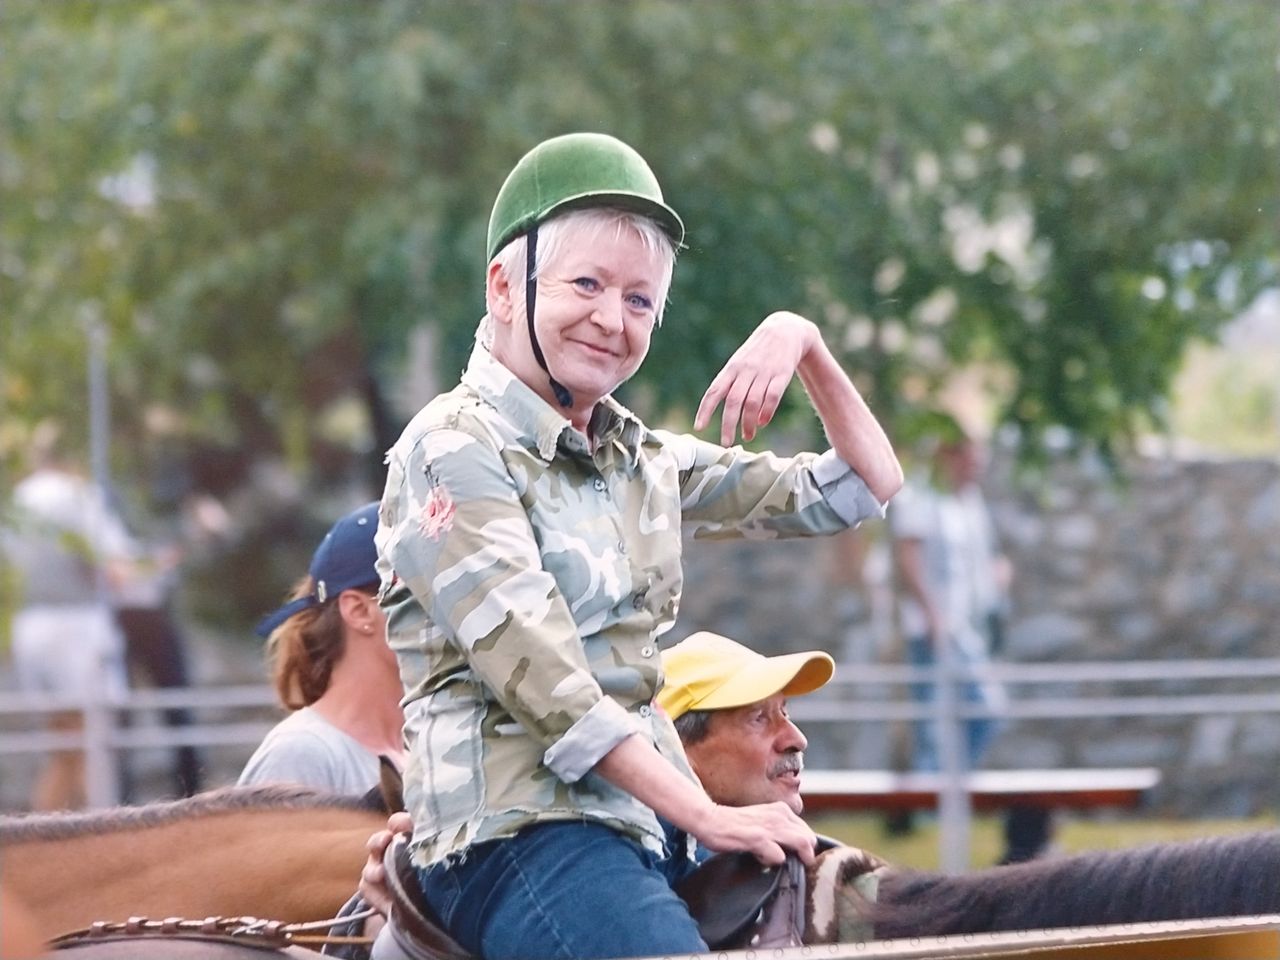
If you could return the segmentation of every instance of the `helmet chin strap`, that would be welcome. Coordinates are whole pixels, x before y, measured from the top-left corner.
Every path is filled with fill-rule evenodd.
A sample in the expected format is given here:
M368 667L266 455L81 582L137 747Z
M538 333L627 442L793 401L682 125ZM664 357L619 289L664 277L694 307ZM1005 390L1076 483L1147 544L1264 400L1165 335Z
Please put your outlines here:
M534 357L541 368L547 373L550 385L557 402L564 408L570 408L574 405L571 393L551 375L535 331L534 316L536 297L536 268L537 228L535 224L526 235L526 311L529 335Z

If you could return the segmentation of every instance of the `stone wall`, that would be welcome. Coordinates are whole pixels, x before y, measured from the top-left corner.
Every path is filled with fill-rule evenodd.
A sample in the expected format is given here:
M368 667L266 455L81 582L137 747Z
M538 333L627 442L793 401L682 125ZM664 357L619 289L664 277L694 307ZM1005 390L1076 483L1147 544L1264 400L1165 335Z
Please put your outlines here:
M1280 657L1280 464L1269 461L1197 462L1145 459L1127 464L1127 483L1118 486L1100 470L1074 463L1058 465L1035 494L1017 489L1006 466L993 469L988 491L995 520L1015 570L1012 622L1005 658L1028 663ZM687 584L677 637L699 629L715 629L768 651L823 647L843 663L897 660L886 530L877 522L854 534L823 541L759 544L687 543ZM1165 779L1152 798L1154 809L1188 816L1237 816L1276 807L1280 801L1280 712L1227 715L1009 721L988 759L990 767L1158 766ZM901 761L906 733L899 724L834 725L806 723L812 765L891 766ZM1271 679L1069 683L1017 688L1016 697L1166 696L1177 694L1273 694Z

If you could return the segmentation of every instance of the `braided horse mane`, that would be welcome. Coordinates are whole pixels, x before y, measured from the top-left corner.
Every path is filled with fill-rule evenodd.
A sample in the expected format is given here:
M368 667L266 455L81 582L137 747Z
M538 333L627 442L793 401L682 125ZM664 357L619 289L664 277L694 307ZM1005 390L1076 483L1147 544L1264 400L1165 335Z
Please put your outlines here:
M1273 831L1140 846L1125 850L1092 852L1003 866L958 875L890 869L881 878L877 903L869 906L877 939L939 935L1280 913L1280 832Z

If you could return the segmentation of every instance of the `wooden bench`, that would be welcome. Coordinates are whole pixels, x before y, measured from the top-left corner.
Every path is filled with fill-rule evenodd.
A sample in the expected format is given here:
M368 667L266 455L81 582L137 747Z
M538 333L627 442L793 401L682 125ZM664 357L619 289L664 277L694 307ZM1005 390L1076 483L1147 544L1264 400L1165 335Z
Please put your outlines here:
M1136 808L1146 793L1158 784L1162 775L1157 768L1122 768L1018 770L981 770L968 775L965 782L974 809L984 811L1014 807L1056 809ZM877 770L805 770L800 779L806 813L865 811L893 812L936 808L944 780L942 774Z

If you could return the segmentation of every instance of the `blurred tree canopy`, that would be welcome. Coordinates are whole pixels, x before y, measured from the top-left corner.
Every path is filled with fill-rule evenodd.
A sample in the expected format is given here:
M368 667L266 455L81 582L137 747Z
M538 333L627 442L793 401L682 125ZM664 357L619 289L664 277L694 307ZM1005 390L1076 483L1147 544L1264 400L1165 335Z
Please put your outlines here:
M508 168L538 140L577 128L609 131L641 149L691 230L664 327L626 399L651 417L685 423L714 372L766 312L787 306L817 320L882 417L901 437L964 367L984 370L999 421L1017 426L1024 456L1035 458L1053 428L1109 453L1161 418L1172 376L1189 341L1208 337L1277 277L1278 9L1272 0L768 2L739 0L274 2L8 0L0 9L0 303L5 413L0 452L12 467L30 423L52 416L84 435L86 322L109 328L114 474L134 482L181 464L189 486L227 496L262 459L282 459L303 492L360 480L376 494L383 450L425 397L405 387L426 362L447 386L459 372L483 306L483 239L490 204Z

